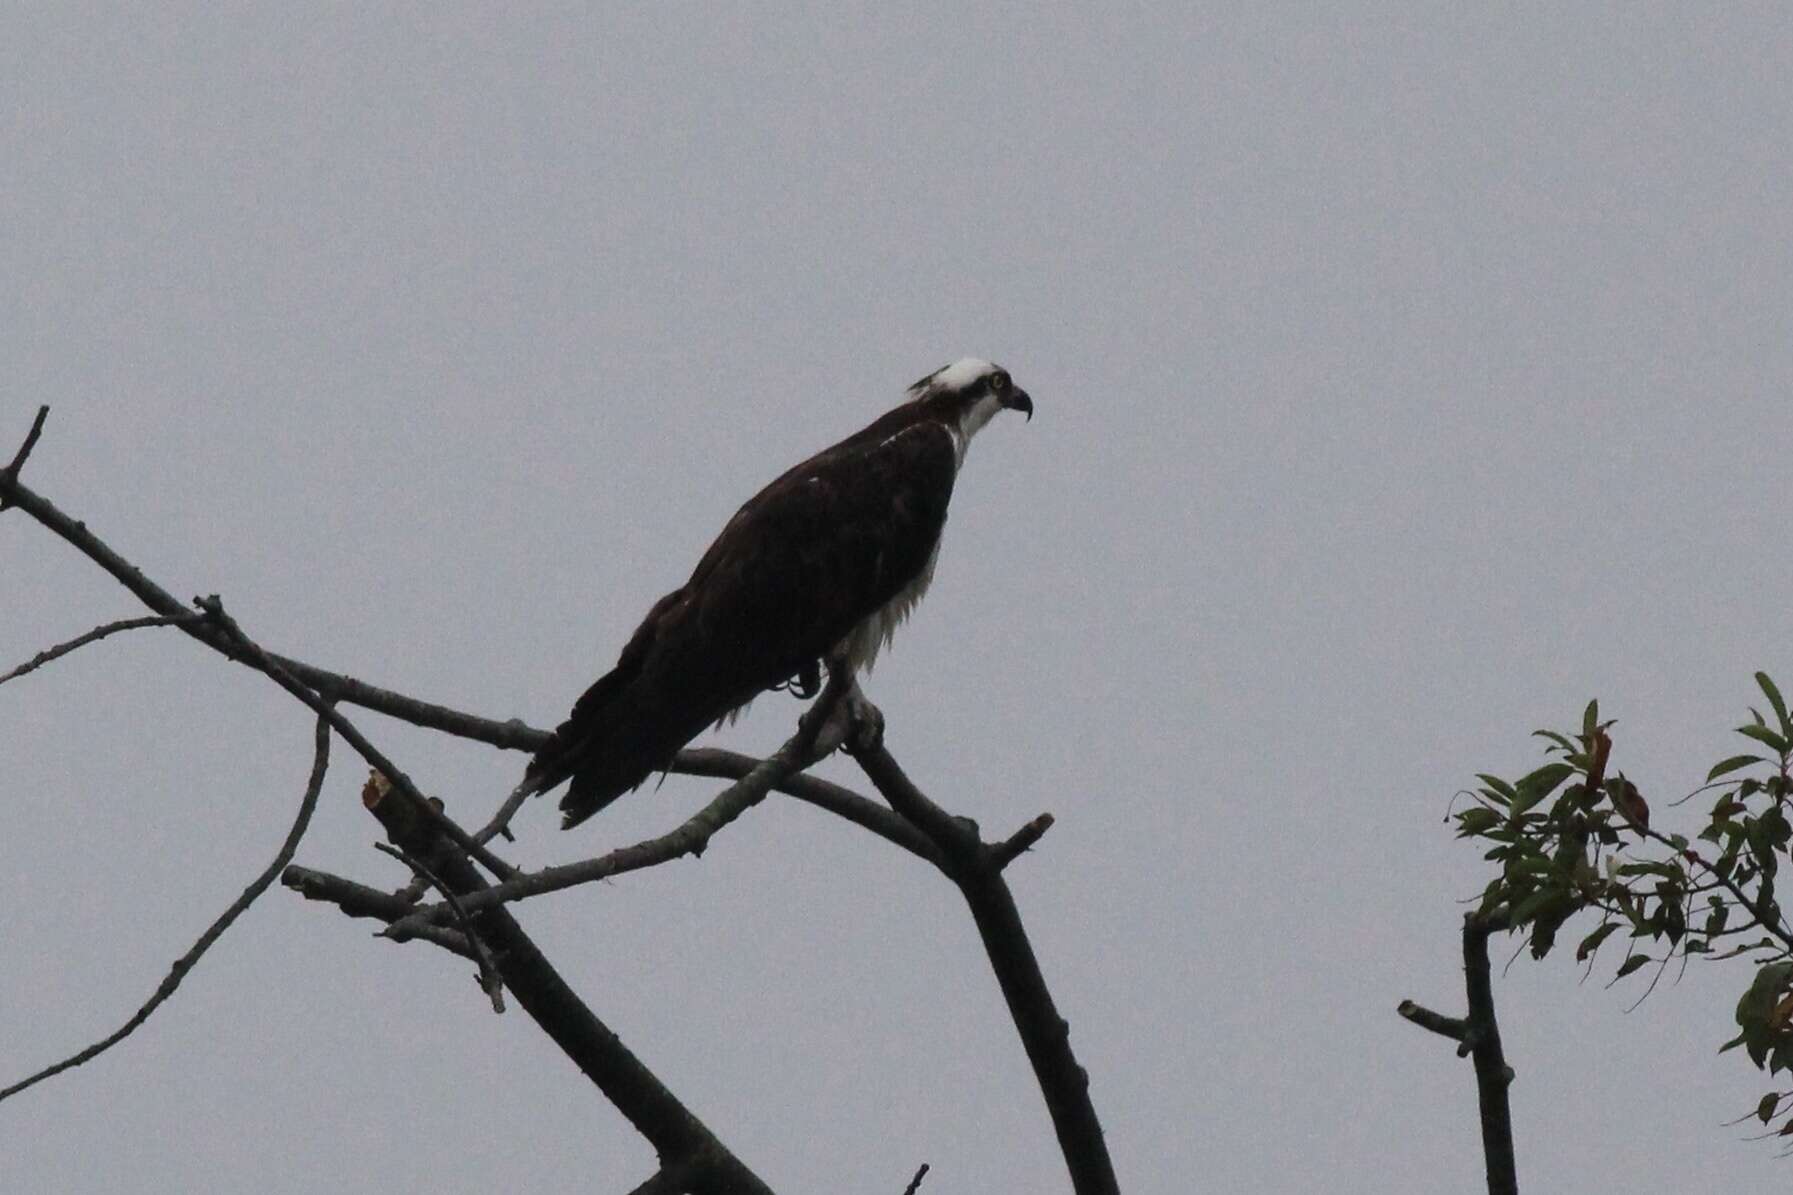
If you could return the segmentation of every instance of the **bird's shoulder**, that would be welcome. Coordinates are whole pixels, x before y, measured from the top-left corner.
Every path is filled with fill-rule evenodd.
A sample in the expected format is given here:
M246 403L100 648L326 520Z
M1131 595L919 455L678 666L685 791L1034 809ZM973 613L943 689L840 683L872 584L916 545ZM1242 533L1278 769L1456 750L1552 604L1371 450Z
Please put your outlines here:
M785 471L743 504L723 528L694 572L692 582L698 582L725 557L765 547L764 535L791 532L811 542L846 527L887 522L893 516L923 533L938 533L953 486L957 456L953 432L937 419L920 418L900 408Z
M842 491L865 490L891 490L904 486L949 484L956 469L957 447L953 431L939 420L899 406L856 433L800 462L769 483L746 505L776 497L815 498Z

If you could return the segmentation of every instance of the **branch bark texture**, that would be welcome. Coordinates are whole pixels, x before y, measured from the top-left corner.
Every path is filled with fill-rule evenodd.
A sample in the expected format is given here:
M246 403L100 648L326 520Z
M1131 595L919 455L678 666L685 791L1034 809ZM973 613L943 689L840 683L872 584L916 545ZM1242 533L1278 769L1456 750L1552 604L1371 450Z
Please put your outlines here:
M1517 1195L1515 1151L1508 1094L1514 1073L1505 1059L1493 1002L1488 944L1489 937L1508 928L1502 917L1486 917L1473 912L1466 914L1461 938L1468 1012L1464 1019L1445 1016L1408 1000L1401 1003L1397 1013L1417 1025L1458 1043L1458 1055L1472 1057L1477 1084L1479 1115L1489 1195Z
M944 860L942 870L958 886L968 906L1046 1102L1076 1192L1080 1195L1114 1195L1119 1189L1100 1123L1090 1097L1088 1077L1071 1048L1068 1024L1058 1012L1001 869L1044 832L1051 819L1036 819L1019 833L1020 845L983 843L974 822L949 814L915 787L883 744L860 746L854 756L880 793L935 844Z

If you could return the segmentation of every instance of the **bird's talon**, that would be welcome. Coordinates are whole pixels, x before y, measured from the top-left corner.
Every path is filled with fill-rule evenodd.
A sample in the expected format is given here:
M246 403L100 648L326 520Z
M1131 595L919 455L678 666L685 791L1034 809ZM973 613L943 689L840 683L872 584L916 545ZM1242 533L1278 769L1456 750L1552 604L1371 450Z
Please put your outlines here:
M847 699L846 708L849 730L844 746L849 754L875 749L881 744L885 726L885 721L880 709L856 690Z

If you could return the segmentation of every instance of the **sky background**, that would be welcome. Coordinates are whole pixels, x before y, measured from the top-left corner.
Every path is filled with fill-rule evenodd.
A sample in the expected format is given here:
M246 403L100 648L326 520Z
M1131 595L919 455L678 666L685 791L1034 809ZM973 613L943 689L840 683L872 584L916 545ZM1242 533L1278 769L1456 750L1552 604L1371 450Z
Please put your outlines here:
M1442 819L1474 771L1529 771L1539 726L1572 724L1591 695L1618 721L1616 760L1664 813L1735 745L1758 667L1793 682L1785 485L1793 367L1793 29L1777 6L916 7L286 5L115 10L57 3L0 14L0 457L52 406L25 479L179 595L215 592L268 647L450 705L551 726L760 484L895 404L907 383L967 353L1007 365L1039 409L980 434L959 483L934 588L869 680L896 755L934 797L1001 836L1046 809L1058 824L1009 874L1130 1191L1474 1190L1482 1181L1471 1066L1393 1013L1404 996L1459 1013L1458 904L1490 875ZM926 1160L925 1193L1066 1190L1048 1119L961 900L917 859L807 806L773 797L692 860L525 905L524 923L594 1009L776 1190L897 1192ZM102 1059L0 1106L0 1153L16 1190L627 1190L653 1172L652 1152L518 1011L494 1018L464 963L274 889L143 1031ZM1 851L0 1080L11 1081L112 1030L274 852L309 771L312 718L270 683L165 630L99 644L0 691ZM1793 1164L1725 1127L1768 1086L1725 1041L1743 969L1706 965L1627 1015L1634 990L1581 982L1568 952L1498 978L1522 1183L1532 1192L1785 1186ZM139 607L99 570L17 512L0 517L0 667ZM453 812L477 820L517 780L525 760L360 713L357 723ZM673 827L720 786L676 776L563 836L546 801L527 810L512 857L529 867L594 854ZM301 862L394 887L403 879L355 798L364 770L341 743ZM714 741L762 753L789 734L799 707L775 695Z

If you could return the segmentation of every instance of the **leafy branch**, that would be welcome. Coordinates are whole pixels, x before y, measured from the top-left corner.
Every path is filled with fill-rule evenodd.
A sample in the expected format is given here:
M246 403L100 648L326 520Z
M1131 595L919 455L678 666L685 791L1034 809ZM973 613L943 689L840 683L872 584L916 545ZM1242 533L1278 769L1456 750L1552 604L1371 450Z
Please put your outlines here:
M1691 960L1746 960L1754 968L1734 1011L1738 1032L1719 1052L1742 1046L1754 1065L1772 1077L1793 1070L1793 931L1778 897L1777 882L1793 841L1788 813L1793 727L1785 700L1767 673L1755 674L1771 718L1756 708L1736 733L1749 741L1749 750L1713 763L1702 786L1672 804L1677 808L1703 796L1713 800L1692 836L1653 827L1650 807L1635 782L1613 767L1613 721L1601 721L1597 702L1588 703L1578 731L1538 730L1547 762L1513 781L1482 773L1465 806L1450 814L1458 836L1485 844L1484 858L1499 869L1483 890L1474 917L1522 933L1534 959L1548 955L1571 920L1596 918L1578 939L1574 958L1592 971L1613 942L1624 946L1610 983L1647 973L1649 983L1636 999L1643 1001L1671 966L1687 967ZM1753 1114L1777 1136L1793 1137L1793 1097L1773 1090L1760 1098Z

